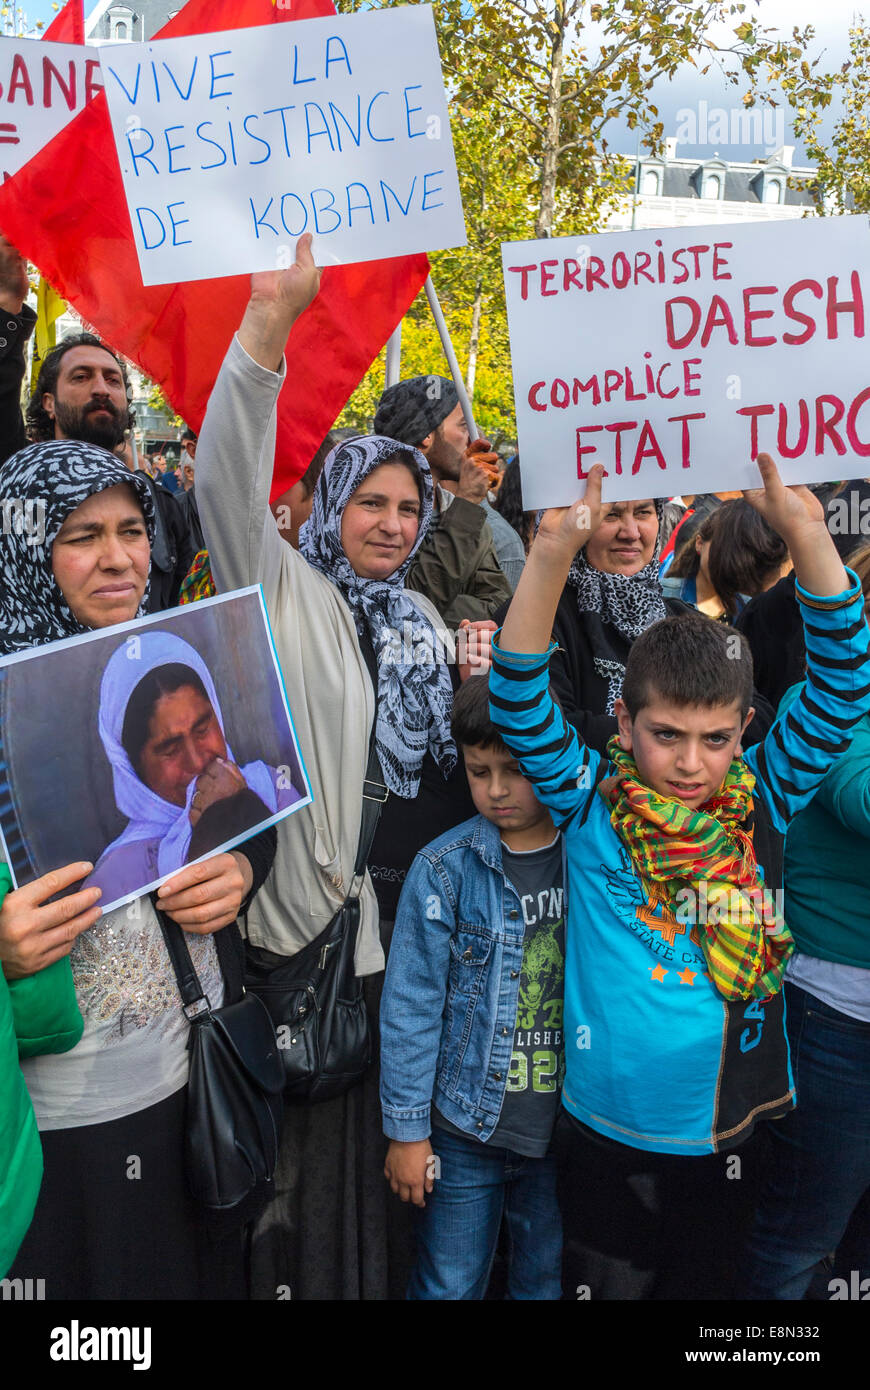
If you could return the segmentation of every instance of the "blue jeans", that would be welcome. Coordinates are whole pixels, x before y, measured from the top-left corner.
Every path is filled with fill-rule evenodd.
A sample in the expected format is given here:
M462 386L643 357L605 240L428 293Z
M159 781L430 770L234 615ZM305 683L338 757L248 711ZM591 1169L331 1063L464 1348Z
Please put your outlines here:
M434 1127L430 1139L440 1164L440 1176L435 1176L434 1187L417 1219L417 1262L407 1291L409 1300L473 1300L485 1297L504 1213L509 1240L508 1298L519 1300L557 1300L561 1298L562 1225L556 1194L556 1169L554 1157L530 1158Z
M798 1300L807 1292L817 1262L837 1249L835 1274L849 1282L853 1269L861 1280L870 1276L870 1025L840 1012L796 986L786 983L787 1024L796 1089L796 1109L770 1127L772 1142L769 1172L750 1242L747 1297L761 1299Z

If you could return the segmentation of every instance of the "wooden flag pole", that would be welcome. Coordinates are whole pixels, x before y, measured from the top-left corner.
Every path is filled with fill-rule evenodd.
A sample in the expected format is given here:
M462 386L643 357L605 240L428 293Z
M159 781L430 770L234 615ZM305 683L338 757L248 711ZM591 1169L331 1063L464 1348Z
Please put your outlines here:
M470 442L479 438L474 421L470 402L460 370L440 303L430 275L428 275L424 286L429 304L440 336L443 349L459 399L468 430Z

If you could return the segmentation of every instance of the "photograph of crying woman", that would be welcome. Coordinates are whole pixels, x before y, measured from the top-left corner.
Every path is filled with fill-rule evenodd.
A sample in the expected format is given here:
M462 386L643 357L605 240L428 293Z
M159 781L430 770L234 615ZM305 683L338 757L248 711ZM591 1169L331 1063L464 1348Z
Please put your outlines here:
M103 911L153 890L183 866L232 848L311 801L310 793L259 589L255 587L7 657L0 664L0 726L6 732L0 752L0 836L17 887L76 859L95 865L83 886L99 886ZM67 814L73 791L76 816ZM73 741L69 730L83 731Z

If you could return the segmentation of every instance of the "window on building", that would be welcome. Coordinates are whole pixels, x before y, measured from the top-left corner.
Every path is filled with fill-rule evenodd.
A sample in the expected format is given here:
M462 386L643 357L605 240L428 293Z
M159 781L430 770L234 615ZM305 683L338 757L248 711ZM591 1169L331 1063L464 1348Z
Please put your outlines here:
M709 199L719 199L721 188L721 180L719 174L711 173L704 176L702 197Z
M642 193L650 195L658 195L659 191L659 183L658 172L655 170L646 170L643 175L642 184Z
M127 24L123 21L118 20L114 24L114 38L118 40L126 40L128 36L127 29Z
M764 193L764 202L768 204L779 204L782 200L782 185L777 179L767 182Z

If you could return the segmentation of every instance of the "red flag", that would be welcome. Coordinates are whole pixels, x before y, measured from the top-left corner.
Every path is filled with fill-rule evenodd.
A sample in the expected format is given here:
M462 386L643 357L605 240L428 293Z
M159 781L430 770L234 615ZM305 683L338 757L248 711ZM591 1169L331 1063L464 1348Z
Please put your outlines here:
M61 132L0 189L0 227L62 295L114 347L160 384L174 408L198 431L216 375L249 298L247 275L143 288L104 92L98 94ZM288 377L280 395L273 496L278 495L301 476L332 424L425 281L429 261L422 255L324 269L319 296L294 327L287 349ZM162 38L225 30L335 13L331 0L295 0L292 11L272 5L271 0L191 0L158 34Z
M63 7L43 34L41 38L55 42L85 44L85 30L83 4L83 0L67 0L67 4Z

